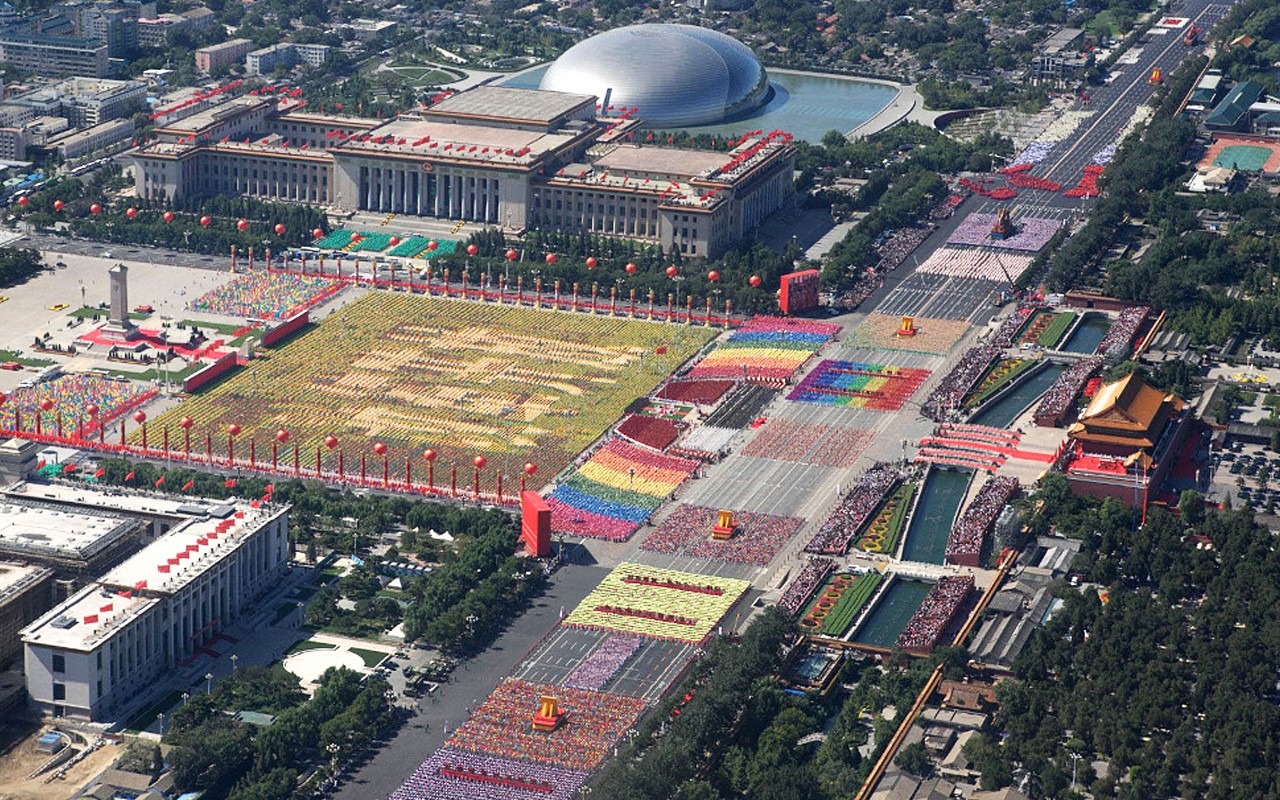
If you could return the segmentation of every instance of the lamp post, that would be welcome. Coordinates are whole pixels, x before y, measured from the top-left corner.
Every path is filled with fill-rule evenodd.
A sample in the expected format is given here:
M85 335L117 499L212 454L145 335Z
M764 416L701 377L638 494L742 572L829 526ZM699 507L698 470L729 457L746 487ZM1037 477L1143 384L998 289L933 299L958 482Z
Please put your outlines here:
M156 716L159 722L160 734L162 740L165 733L165 714L162 712Z
M233 672L237 671L238 661L238 654L231 654L230 658L233 668Z
M204 676L206 680L207 686L207 692L211 694L212 690L212 682L214 675L210 672Z
M181 696L183 706L186 706L190 698L190 694L187 692L183 692Z

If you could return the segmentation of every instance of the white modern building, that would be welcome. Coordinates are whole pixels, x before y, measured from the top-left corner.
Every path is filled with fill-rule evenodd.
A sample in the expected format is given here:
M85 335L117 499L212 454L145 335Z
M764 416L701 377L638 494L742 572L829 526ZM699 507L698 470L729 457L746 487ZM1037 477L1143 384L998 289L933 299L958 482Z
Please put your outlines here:
M22 633L27 688L34 706L47 715L106 722L135 704L171 670L180 667L250 608L255 600L277 585L288 567L287 506L266 504L256 508L248 502L205 504L186 502L186 518L135 554L27 626ZM83 504L101 500L111 506L136 505L139 513L148 514L158 499L148 495L75 488Z

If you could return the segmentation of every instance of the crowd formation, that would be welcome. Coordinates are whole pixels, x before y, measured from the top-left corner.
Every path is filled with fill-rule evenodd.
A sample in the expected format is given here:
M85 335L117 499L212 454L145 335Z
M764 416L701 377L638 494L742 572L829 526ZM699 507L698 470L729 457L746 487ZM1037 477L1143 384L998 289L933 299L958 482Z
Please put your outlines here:
M1121 360L1129 355L1133 342L1134 337L1149 313L1149 308L1144 306L1126 308L1120 312L1118 319L1114 322L1096 349L1096 353L1113 362Z
M711 461L716 461L728 453L732 442L739 432L735 429L708 425L702 425L689 431L669 452L674 455Z
M1026 255L1005 253L984 249L961 248L945 246L934 251L918 268L918 272L1010 284L1014 283L1031 262L1031 257Z
M788 396L788 400L838 405L887 411L899 410L931 373L927 370L872 363L824 360L808 374Z
M785 382L818 350L839 332L841 326L802 319L757 316L749 320L690 369L688 377L702 379L731 378L764 382Z
M571 688L595 691L601 691L641 646L642 638L635 636L616 634L608 636L595 651L578 665L565 680L564 685Z
M859 531L902 477L897 471L882 465L877 465L868 471L852 486L828 519L823 524L804 550L812 553L843 554Z
M287 317L325 301L343 289L344 283L320 277L280 272L256 271L242 275L231 281L215 288L192 301L190 309L230 317L256 320Z
M1032 314L1038 310L1036 306L1020 304L1012 313L1004 319L992 337L993 346L1001 348L1008 348L1012 346L1015 338Z
M902 264L923 242L934 230L933 226L926 227L906 227L896 229L875 248L879 261L875 267L875 271L882 274L892 271Z
M963 399L970 390L986 372L993 362L1002 352L1000 348L980 344L966 350L947 377L934 389L922 406L923 415L935 421L941 422L946 420L949 412L960 407Z
M448 747L508 759L517 759L577 771L590 772L603 760L609 748L625 730L634 723L645 707L642 701L627 697L509 679L500 685L455 732L448 742ZM566 713L566 720L554 732L544 733L532 729L531 720L543 695L556 696L560 710Z
M1016 478L1008 476L993 476L981 487L973 500L949 533L945 554L947 563L959 563L975 565L980 557L985 539L998 515L1019 490L1019 483Z
M941 577L931 589L896 641L897 647L910 651L926 651L937 645L943 634L967 598L974 585L974 579L970 575Z
M664 451L678 438L681 428L670 420L650 416L636 415L628 415L617 428L618 434L634 442L659 450Z
M657 398L679 402L695 403L701 405L715 405L734 385L734 381L725 379L716 379L712 380L682 380L668 382L653 395Z
M828 576L835 569L835 563L831 558L816 557L809 558L796 576L787 587L776 605L790 616L798 614L805 606L819 586L823 584Z
M82 429L85 436L97 436L98 426L108 424L155 395L155 391L122 379L106 378L76 373L61 376L53 380L40 383L33 387L15 389L0 406L0 429L16 430L19 416L23 430L34 430L39 416L42 430L48 433L56 433L56 426L61 418L65 435L79 435ZM96 414L89 415L90 408L96 408ZM49 405L48 411L43 408L42 404Z
M787 419L773 419L741 450L744 456L831 467L851 467L874 436L868 431L856 428L846 428L813 423L805 423Z
M1062 221L1035 217L1020 217L1014 220L1015 231L1012 235L1002 239L992 238L992 231L997 215L973 213L965 217L947 240L948 244L981 246L1036 252L1043 248L1062 225Z
M535 764L451 748L442 748L421 765L404 784L390 796L390 800L511 800L569 800L586 780L589 773L542 764Z
M1042 397L1035 413L1035 419L1041 419L1051 417L1060 423L1066 413L1089 379L1102 365L1102 359L1095 357L1078 360L1061 373Z
M691 574L625 562L612 571L565 619L562 624L679 641L699 642L708 636L723 617L750 585L748 581ZM657 582L635 582L636 577ZM720 590L719 594L708 592L708 588Z
M724 541L711 539L711 530L718 520L719 510L712 507L689 505L679 505L641 545L644 550L669 554L679 554L700 558L712 558L724 561L762 566L769 564L779 551L798 531L803 524L803 519L740 511L734 513L734 518L737 528L733 538Z

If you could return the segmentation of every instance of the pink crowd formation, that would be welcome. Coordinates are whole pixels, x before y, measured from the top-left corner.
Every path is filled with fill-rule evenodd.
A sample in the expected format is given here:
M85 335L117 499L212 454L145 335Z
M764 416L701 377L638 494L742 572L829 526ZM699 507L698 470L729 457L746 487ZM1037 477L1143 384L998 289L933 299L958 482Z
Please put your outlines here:
M1063 416L1079 394L1089 379L1102 365L1102 359L1095 357L1077 361L1060 374L1042 397L1035 413L1037 419L1050 416L1058 420Z
M726 541L711 539L711 530L718 520L719 509L711 507L680 504L642 544L641 548L648 551L670 554L680 553L688 556L763 566L769 564L779 551L799 530L803 523L803 519L739 511L734 513L737 530L733 537Z
M782 419L770 421L742 451L741 455L783 461L832 467L850 467L856 461L873 436L867 431L855 428L843 428L813 423L804 423Z
M509 679L500 685L456 731L446 744L450 747L501 758L526 761L576 771L589 772L597 767L620 735L635 722L646 706L642 701L634 698ZM560 707L567 715L565 722L553 732L543 733L532 729L531 720L543 695L556 697Z
M569 688L596 691L601 691L639 649L642 642L640 637L621 634L614 634L606 638L596 650L579 664L565 680L564 685Z
M996 220L996 214L982 214L974 213L965 217L947 240L947 244L980 246L1036 252L1043 248L1062 225L1062 221L1035 217L1022 217L1014 219L1015 234L1002 239L993 238L991 234Z
M980 557L984 541L998 515L1019 490L1018 479L1008 476L994 476L987 480L964 513L953 527L949 534L945 554L947 563L961 563L974 566Z
M937 422L945 421L949 412L959 407L965 396L985 373L1001 352L999 347L980 345L966 350L949 374L928 397L922 407L923 415Z
M902 477L897 471L882 465L877 465L864 474L860 480L852 486L831 515L821 526L804 550L812 553L843 554L848 548L851 541L876 511L889 493L900 481Z
M941 577L933 586L898 638L896 643L899 648L910 651L924 651L935 647L974 587L974 580L970 575Z
M829 558L816 557L808 559L796 577L791 581L777 605L789 616L795 616L807 603L819 586L823 584L835 567L835 562Z
M1144 306L1125 308L1119 315L1097 347L1095 352L1111 361L1118 361L1128 356L1138 329L1145 320L1149 312L1149 308Z
M405 783L390 796L390 800L537 800L569 800L588 777L587 772L479 754L451 748L442 748L421 765Z

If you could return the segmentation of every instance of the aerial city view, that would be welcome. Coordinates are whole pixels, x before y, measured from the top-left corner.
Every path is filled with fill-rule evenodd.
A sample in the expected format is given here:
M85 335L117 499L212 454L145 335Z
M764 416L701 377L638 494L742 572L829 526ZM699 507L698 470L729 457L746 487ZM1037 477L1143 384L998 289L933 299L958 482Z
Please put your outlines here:
M0 800L947 800L1280 800L1280 476L1280 236L1280 5L1274 0L578 0L379 3L375 0L26 0L0 6Z

